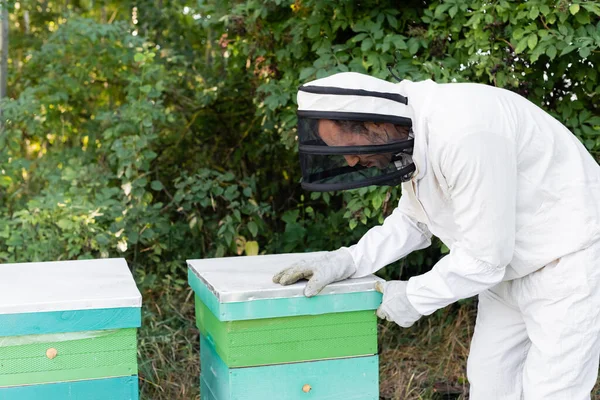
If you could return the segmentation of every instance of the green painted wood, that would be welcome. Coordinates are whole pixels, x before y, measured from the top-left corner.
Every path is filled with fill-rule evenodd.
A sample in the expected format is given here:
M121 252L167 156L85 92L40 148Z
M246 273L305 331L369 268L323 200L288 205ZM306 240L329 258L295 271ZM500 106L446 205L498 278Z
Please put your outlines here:
M382 294L375 291L321 295L308 298L303 297L267 299L261 299L243 302L220 303L216 297L196 275L188 267L188 280L195 293L220 321L250 320L291 316L312 315L368 310L376 310L382 302Z
M217 352L229 367L242 367L332 358L377 354L377 325L375 313L371 310L308 316L299 316L243 321L219 321L205 305L196 296L197 324L203 335L213 342Z
M0 388L0 400L112 400L139 400L138 379L137 375L121 377L78 381L43 384Z
M125 307L121 308L78 310L32 313L8 314L0 315L0 337L39 334L44 334L98 330L132 328L141 326L141 307Z
M0 347L0 386L9 386L89 379L133 375L137 374L137 348L136 329L131 328L108 332L97 337L76 340L8 346ZM53 359L46 358L47 348L55 348L59 354Z
M289 400L375 400L379 400L378 361L377 355L369 356L255 367L230 369L219 357L209 342L201 335L201 378L203 388L201 400L262 400L266 399ZM312 389L306 394L302 389L307 383Z

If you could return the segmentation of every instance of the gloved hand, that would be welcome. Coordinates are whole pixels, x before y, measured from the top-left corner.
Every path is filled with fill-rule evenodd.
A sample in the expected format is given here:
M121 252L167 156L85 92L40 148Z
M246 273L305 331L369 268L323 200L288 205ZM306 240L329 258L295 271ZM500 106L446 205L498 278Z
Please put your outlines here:
M379 318L394 322L400 326L406 328L411 327L422 315L413 307L408 298L406 293L408 281L390 281L386 282L376 282L376 290L383 294L383 301L376 313Z
M337 250L329 252L318 258L310 260L302 260L282 270L273 277L273 282L285 285L289 285L294 283L301 279L309 279L304 291L304 296L311 297L319 293L328 284L346 279L353 275L356 271L356 267L353 259L349 251L343 247Z

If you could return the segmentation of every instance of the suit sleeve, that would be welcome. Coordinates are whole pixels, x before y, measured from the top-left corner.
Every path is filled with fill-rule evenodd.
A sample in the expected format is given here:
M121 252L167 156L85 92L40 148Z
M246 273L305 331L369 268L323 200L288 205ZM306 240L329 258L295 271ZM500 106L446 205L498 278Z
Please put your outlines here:
M352 277L356 278L366 276L407 255L413 251L427 247L431 244L431 234L425 224L416 221L408 196L402 195L397 208L385 220L383 224L372 228L360 239L358 243L348 248L354 260L357 270Z
M438 159L440 170L446 179L456 228L456 242L451 246L449 254L442 258L429 272L409 279L407 293L410 302L422 315L427 315L458 300L470 297L492 287L502 281L506 268L512 257L515 244L516 187L517 181L516 152L514 144L506 137L496 134L484 133L480 134L472 133L444 146L439 155Z

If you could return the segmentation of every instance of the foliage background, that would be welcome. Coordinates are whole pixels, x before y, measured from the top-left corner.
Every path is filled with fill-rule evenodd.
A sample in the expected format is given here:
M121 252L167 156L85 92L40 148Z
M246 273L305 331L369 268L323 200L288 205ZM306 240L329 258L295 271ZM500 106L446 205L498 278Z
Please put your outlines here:
M0 105L3 121L0 137L0 263L106 257L126 257L144 296L144 326L140 333L140 368L142 399L198 399L197 334L193 326L193 307L185 276L185 259L334 249L352 243L391 212L400 194L398 188L367 188L341 193L304 193L300 188L295 146L295 92L300 83L341 71L357 71L392 80L388 66L399 76L413 80L432 79L438 82L480 82L514 90L547 110L572 130L598 160L600 156L599 66L600 56L600 5L594 1L468 1L314 0L162 1L27 0L8 2L10 16L8 96ZM462 398L469 396L464 367L474 316L474 301L468 300L440 311L403 332L388 324L381 325L381 397L390 399ZM431 248L414 254L379 272L386 279L404 278L426 271L447 249L437 241Z

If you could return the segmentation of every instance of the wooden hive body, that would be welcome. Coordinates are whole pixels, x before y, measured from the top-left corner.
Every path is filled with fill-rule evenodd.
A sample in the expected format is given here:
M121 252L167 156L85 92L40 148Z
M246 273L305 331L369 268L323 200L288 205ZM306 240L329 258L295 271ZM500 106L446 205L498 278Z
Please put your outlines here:
M137 369L137 348L136 329L141 323L141 297L124 259L9 264L0 265L0 400L55 399L138 400Z
M276 399L352 399L377 400L378 395L377 321L374 311L381 302L381 295L373 290L377 278L373 276L336 283L329 286L318 296L311 298L303 297L304 282L284 287L271 282L273 274L300 259L318 257L320 253L307 253L188 261L189 281L196 294L196 321L201 334L201 382L202 400L239 400L262 399L276 395Z

